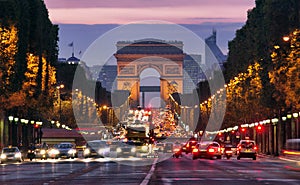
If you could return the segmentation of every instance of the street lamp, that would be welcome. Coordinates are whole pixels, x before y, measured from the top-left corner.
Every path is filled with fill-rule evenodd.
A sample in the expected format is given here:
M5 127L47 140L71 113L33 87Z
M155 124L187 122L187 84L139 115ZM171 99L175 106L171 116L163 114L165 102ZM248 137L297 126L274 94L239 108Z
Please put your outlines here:
M9 128L10 133L9 136L9 142L11 146L12 144L12 122L14 119L14 117L13 116L9 116L8 119L10 123Z
M62 109L61 104L61 89L65 88L64 87L64 84L60 84L60 85L56 87L58 91L58 95L59 107L59 121L61 122Z

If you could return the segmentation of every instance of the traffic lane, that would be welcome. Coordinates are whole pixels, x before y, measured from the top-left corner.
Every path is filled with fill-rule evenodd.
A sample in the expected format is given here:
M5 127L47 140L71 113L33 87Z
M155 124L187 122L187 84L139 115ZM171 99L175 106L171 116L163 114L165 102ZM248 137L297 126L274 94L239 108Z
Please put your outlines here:
M1 165L0 178L0 184L20 184L24 185L35 184L41 184L45 183L50 182L56 179L67 176L76 172L85 170L97 164L93 163L82 163L66 161L66 162L39 163L35 162L31 163L13 164L9 164Z
M246 159L236 160L236 158L217 160L202 159L194 160L191 159L191 155L185 155L184 157L179 159L173 158L157 164L153 175L149 184L178 184L182 185L189 184L207 184L211 185L218 184L226 184L230 185L241 184L253 185L262 184L300 184L300 179L299 172L291 171L286 170L283 162L277 159L263 158L259 158L255 161L251 159Z
M63 159L61 160L36 160L32 162L12 163L1 165L0 184L20 184L24 185L31 184L102 184L139 184L143 181L151 166L147 165L149 163L149 159L139 160L138 161L132 160L128 161L127 159L114 159L120 162L113 162L107 159Z

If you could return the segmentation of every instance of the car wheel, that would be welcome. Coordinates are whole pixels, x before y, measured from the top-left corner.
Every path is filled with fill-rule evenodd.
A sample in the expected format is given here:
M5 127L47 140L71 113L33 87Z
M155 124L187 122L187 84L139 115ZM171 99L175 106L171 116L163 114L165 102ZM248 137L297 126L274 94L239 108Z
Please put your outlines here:
M193 160L197 159L197 157L193 156L192 158Z
M240 156L239 157L238 155L237 160L240 160Z
M221 159L222 157L221 156L217 156L217 159Z
M253 160L256 160L256 155L254 158L253 156Z

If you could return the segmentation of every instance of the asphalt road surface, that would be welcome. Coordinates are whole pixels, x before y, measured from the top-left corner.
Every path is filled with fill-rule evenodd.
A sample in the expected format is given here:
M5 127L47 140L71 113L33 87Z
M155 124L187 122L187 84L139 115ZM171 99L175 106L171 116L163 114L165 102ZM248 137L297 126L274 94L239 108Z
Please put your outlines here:
M288 168L288 163L277 158L264 157L260 157L255 161L251 159L246 159L236 160L236 158L216 160L204 159L192 160L191 155L185 155L180 159L172 158L158 162L158 158L144 159L135 158L127 159L119 159L112 161L109 159L75 159L43 160L25 161L21 163L0 164L0 185L11 184L33 185L37 184L44 185L66 184L79 185L83 184L118 185L157 185L161 184L166 185L172 184L189 185L197 184L214 185L238 185L242 184L249 185L267 184L278 185L300 185L300 172L294 169Z

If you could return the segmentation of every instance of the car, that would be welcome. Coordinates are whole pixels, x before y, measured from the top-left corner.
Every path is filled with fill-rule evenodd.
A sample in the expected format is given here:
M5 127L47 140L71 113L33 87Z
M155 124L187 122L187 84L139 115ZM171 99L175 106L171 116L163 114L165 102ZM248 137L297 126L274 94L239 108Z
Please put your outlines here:
M18 147L14 147L10 146L8 147L4 147L2 150L0 158L1 160L0 162L2 163L10 161L21 162L22 162L23 158L22 160L22 155Z
M135 157L136 155L136 146L134 145L130 142L119 142L117 143L116 152L116 157Z
M60 153L58 149L58 144L56 144L54 145L48 149L48 157L54 159L58 159L59 157L59 153Z
M186 145L184 145L182 149L186 154L191 153L192 153L193 150L196 146L198 142L196 141L198 140L191 140L187 142Z
M163 152L164 150L165 144L163 143L156 143L153 149L154 151L158 153L159 152Z
M174 146L172 142L166 142L164 146L163 152L166 153L173 153L173 146Z
M173 157L174 157L178 158L183 156L182 153L182 144L180 143L174 143L173 148Z
M237 160L240 160L242 158L253 158L251 159L256 160L257 156L257 149L256 142L253 140L241 140L237 146Z
M192 151L192 156L193 160L197 159L198 158L206 158L213 159L215 158L220 159L222 158L222 154L220 145L218 142L212 141L202 141L196 145L195 144L195 148Z
M108 156L110 150L106 140L91 140L93 141L88 141L84 150L83 153L84 158L93 157L103 157Z
M300 161L300 139L298 138L296 139L288 139L283 147L281 151L281 156L279 157L284 157L282 158L292 161Z
M223 155L228 159L230 159L233 155L234 151L233 150L234 146L230 144L225 144L227 145L224 145Z
M38 144L37 146L36 144L35 151L35 158L38 159L45 159L45 161L48 157L48 145L42 144Z
M55 156L70 158L75 159L73 158L77 157L77 152L75 148L75 145L71 143L67 142L63 142L65 143L61 143L57 145L58 154Z
M144 142L140 142L136 141L138 142L134 142L134 144L136 147L136 156L139 157L148 157L151 152L151 149L152 145L150 148L150 145Z

